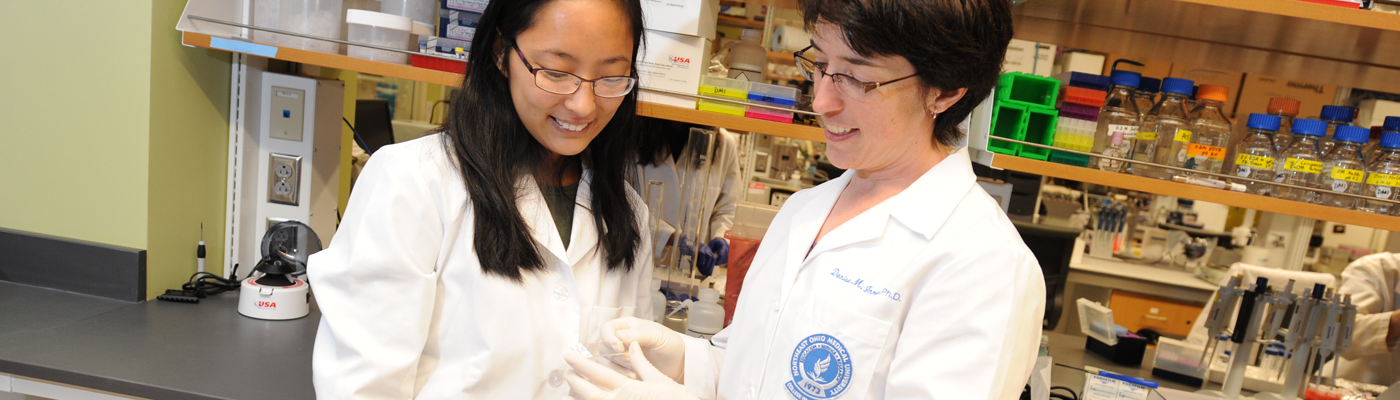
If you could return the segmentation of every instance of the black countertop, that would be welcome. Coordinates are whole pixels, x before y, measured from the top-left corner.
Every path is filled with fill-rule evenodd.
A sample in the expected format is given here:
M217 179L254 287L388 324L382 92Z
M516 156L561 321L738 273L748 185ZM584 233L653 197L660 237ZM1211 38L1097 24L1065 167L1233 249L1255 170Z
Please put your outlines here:
M236 291L209 297L196 304L155 301L130 303L4 282L0 282L0 373L44 380L139 397L158 399L314 399L311 377L311 354L320 314L313 301L309 316L289 321L265 321L245 317L238 313Z
M311 356L320 315L313 300L309 316L287 321L265 321L245 317L237 312L237 292L230 292L203 299L198 305L157 301L130 303L0 281L0 373L61 383L144 398L163 399L311 399L315 397L311 376ZM1084 349L1084 337L1051 332L1051 355L1056 363L1079 367L1090 365L1121 374L1157 381L1164 387L1193 391L1197 388L1153 378L1150 374L1154 350L1148 349L1141 367L1123 367ZM1083 372L1055 365L1051 372L1053 385L1066 386L1078 391L1083 388Z

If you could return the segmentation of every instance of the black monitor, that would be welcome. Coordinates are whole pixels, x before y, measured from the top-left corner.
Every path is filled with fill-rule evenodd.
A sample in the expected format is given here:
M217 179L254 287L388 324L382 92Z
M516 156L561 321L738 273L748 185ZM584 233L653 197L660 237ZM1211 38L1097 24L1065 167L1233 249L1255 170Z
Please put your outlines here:
M354 132L359 136L358 140L365 151L371 155L382 147L395 142L393 133L392 120L388 101L380 99L362 99L356 101L355 122Z

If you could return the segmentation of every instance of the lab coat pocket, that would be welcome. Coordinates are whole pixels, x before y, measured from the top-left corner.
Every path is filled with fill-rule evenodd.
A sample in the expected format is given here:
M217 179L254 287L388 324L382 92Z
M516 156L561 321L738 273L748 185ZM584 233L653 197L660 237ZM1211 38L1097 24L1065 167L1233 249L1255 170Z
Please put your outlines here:
M857 399L864 398L868 393L881 361L892 324L879 319L820 298L815 298L808 302L808 308L803 314L811 329L804 333L792 350L790 362L792 377L784 386L795 398L828 398Z
M635 312L635 307L611 307L593 306L582 332L580 332L580 338L582 343L595 343L601 340L601 329L606 322L626 316L632 316Z

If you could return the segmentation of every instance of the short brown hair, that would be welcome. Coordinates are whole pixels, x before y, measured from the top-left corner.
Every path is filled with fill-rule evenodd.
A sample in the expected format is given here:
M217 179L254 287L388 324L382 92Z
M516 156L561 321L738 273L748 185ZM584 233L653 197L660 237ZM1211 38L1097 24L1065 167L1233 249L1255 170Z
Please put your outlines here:
M803 0L801 4L806 28L812 31L818 22L830 22L843 30L845 43L862 57L883 56L900 56L912 63L923 86L945 90L968 89L961 99L939 115L935 123L933 139L944 146L953 146L961 141L963 134L957 127L990 92L997 82L1008 45L1013 33L1009 0Z

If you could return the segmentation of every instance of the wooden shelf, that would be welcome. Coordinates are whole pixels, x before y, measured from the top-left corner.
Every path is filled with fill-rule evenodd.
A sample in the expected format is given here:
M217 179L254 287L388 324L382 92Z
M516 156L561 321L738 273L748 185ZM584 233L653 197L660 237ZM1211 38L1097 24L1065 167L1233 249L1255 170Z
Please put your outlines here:
M759 21L725 15L719 15L717 21L717 25L731 26L743 28L763 30L765 25L765 21Z
M823 129L804 125L783 123L649 103L641 103L638 108L639 115L670 120L723 127L728 129L824 142ZM453 87L460 86L462 75L458 74L404 65L373 61L333 54L273 46L276 50L275 59L306 64L438 84ZM183 43L190 46L222 50L211 46L212 36L184 31L182 38Z
M1307 203L1160 180L1121 173L1116 173L1056 163L1011 156L997 155L993 160L993 167L1138 191L1290 215L1345 224L1363 226L1386 230L1400 230L1400 217L1386 216Z
M825 141L823 129L818 127L777 122L718 113L688 109L652 103L640 103L638 109L638 115L697 124L717 126L734 130L761 133L791 138L821 142Z
M1032 0L1012 8L1016 37L1020 39L1136 57L1142 57L1229 70L1260 73L1283 78L1400 93L1400 15L1330 6L1293 0L1153 0L1124 2L1119 0Z

